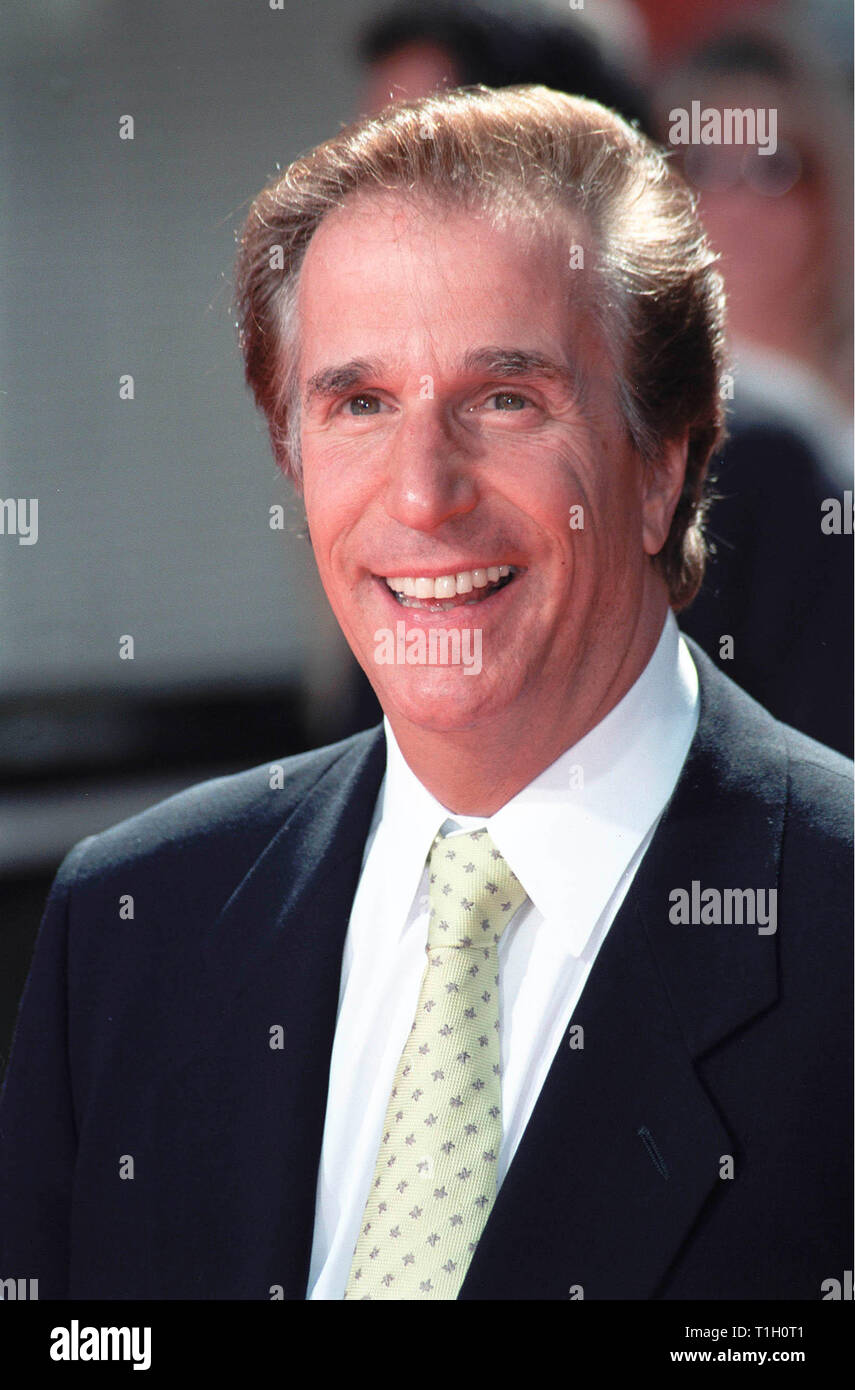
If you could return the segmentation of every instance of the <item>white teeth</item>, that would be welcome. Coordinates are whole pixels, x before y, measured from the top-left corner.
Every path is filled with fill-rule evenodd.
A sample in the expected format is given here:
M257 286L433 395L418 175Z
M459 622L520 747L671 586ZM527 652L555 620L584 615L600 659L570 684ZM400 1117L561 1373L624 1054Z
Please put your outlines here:
M441 576L434 579L423 577L390 577L385 580L390 589L409 598L424 599L450 600L459 595L472 593L473 589L483 589L489 584L494 584L516 572L510 565L500 565Z

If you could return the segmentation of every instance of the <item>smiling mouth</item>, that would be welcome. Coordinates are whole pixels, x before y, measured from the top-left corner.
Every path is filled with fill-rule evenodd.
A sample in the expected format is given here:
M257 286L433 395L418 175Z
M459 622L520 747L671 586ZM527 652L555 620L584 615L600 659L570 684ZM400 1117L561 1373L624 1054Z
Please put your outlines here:
M385 577L383 581L401 606L438 611L480 603L511 583L520 571L516 566L504 564L444 575L435 578L415 576Z

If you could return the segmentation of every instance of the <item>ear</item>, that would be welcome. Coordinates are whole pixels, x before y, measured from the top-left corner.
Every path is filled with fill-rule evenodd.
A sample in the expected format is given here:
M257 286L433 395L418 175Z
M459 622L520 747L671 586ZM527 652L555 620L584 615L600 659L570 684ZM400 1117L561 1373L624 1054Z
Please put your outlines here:
M652 557L661 551L667 539L672 521L684 484L688 447L688 430L682 435L669 441L664 445L659 457L645 465L643 485L643 537L645 552Z

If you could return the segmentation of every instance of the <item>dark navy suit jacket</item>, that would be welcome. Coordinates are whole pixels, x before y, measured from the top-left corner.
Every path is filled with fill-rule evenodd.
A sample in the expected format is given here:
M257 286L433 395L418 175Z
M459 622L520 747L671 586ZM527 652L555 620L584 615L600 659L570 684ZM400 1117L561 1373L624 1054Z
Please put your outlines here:
M343 945L369 824L384 768L384 740L381 728L285 762L284 788L271 789L268 766L200 785L80 845L67 856L51 892L21 1007L0 1109L0 1277L39 1278L39 1298L269 1299L279 1286L287 1299L305 1299ZM461 1288L460 1299L565 1300L580 1285L586 1299L820 1299L822 1282L849 1269L851 1135L851 763L772 719L692 647L701 682L701 720L677 787L590 975L572 1022L584 1026L584 1048L560 1046ZM777 890L778 931L763 936L751 925L677 925L670 920L671 891L705 887ZM273 1026L284 1027L284 1047L269 1046Z

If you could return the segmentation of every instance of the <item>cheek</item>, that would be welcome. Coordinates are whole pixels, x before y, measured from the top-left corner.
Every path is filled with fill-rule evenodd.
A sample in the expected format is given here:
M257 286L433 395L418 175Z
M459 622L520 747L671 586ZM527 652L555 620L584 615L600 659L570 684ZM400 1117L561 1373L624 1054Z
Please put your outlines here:
M345 468L341 460L311 452L307 459L304 453L303 486L303 501L310 535L319 565L329 563L329 559L339 541L350 532L364 511L365 499L359 482L360 474L353 468Z
M310 500L306 498L306 508L307 528L313 554L318 571L325 588L330 593L336 587L338 566L336 548L337 538L340 533L335 516L330 514L329 508L324 505L313 506Z
M642 476L637 459L629 450L624 440L611 433L601 435L583 471L576 476L577 490L583 495L592 536L598 548L606 550L622 549L636 537L640 531L643 502Z
M543 528L560 536L565 534L565 523L571 507L582 507L586 513L597 511L600 505L599 494L603 491L598 449L580 429L576 439L568 432L559 440L528 440L499 461L496 477L507 500L519 512L530 517Z

